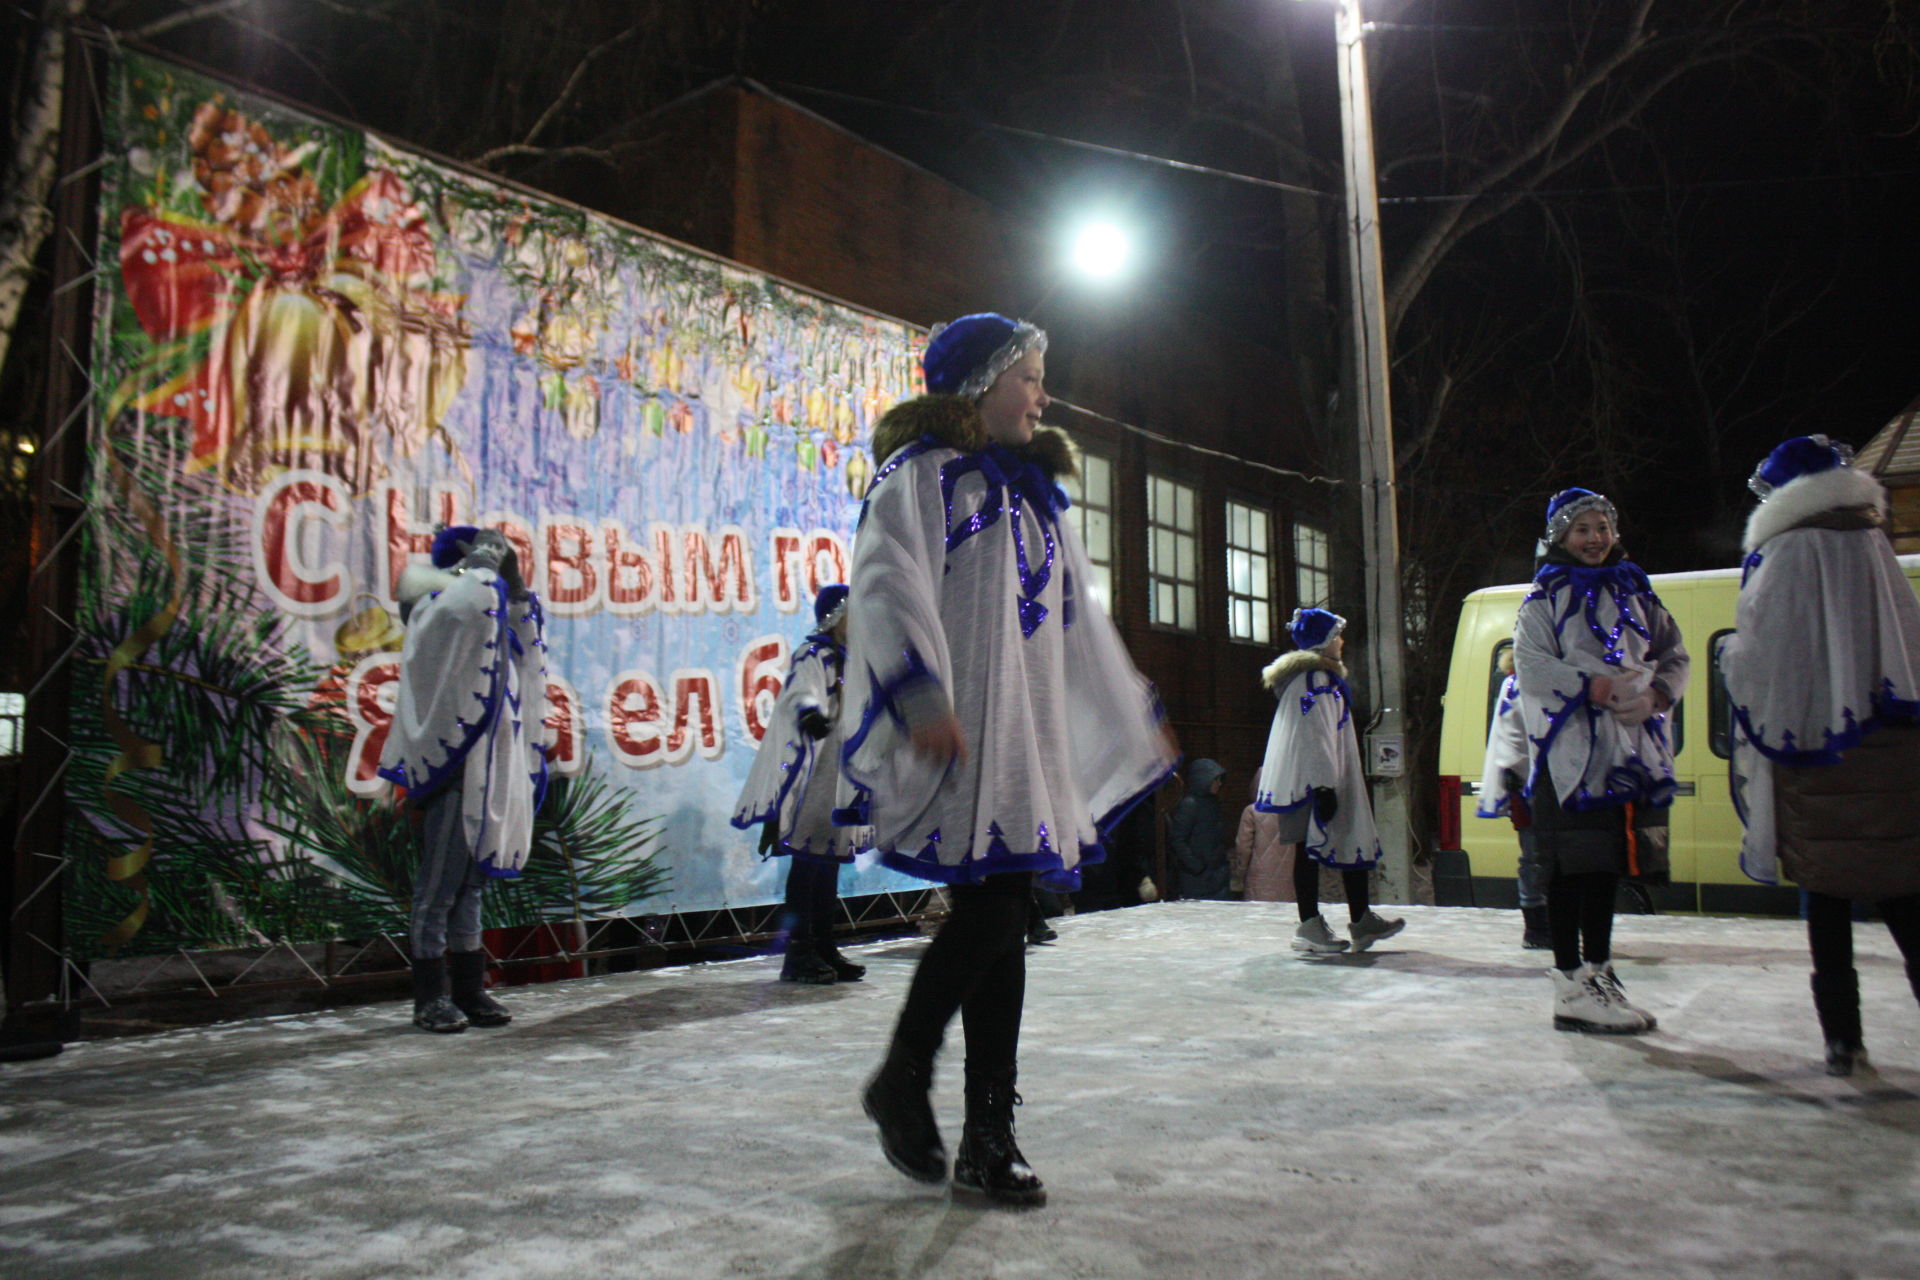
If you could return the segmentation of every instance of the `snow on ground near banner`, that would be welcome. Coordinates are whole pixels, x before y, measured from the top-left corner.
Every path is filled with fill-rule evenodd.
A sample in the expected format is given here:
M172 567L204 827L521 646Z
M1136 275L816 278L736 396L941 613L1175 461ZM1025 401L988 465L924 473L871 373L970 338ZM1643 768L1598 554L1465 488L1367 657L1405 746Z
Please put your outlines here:
M1053 1194L1040 1212L982 1211L906 1181L884 1165L857 1105L923 943L897 940L864 948L869 981L829 988L781 986L771 958L511 990L512 1027L439 1038L412 1030L397 1004L77 1045L56 1059L0 1068L0 1273L36 1277L822 1277L1684 1277L1912 1277L1920 1248L1920 1016L1883 927L1858 926L1866 1031L1878 1069L1846 1081L1823 1075L1801 930L1794 921L1622 917L1617 938L1622 980L1662 1026L1645 1039L1588 1038L1551 1031L1541 954L1519 951L1517 912L1410 908L1408 931L1365 956L1307 960L1290 955L1291 904L1175 903L1062 920L1058 944L1031 952L1019 1137ZM956 1027L935 1093L950 1144L958 1134L961 1055Z

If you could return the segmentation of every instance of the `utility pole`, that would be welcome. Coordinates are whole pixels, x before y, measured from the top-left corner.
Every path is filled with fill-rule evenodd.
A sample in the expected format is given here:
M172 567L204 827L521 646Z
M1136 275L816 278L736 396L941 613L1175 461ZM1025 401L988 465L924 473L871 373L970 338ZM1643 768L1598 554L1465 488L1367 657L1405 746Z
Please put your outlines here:
M1364 753L1383 853L1383 889L1390 900L1405 901L1410 897L1410 828L1405 757L1404 622L1402 612L1396 474L1392 424L1376 174L1361 0L1336 0L1336 33L1342 113L1348 272L1352 306L1353 386L1362 522L1369 684L1375 710Z

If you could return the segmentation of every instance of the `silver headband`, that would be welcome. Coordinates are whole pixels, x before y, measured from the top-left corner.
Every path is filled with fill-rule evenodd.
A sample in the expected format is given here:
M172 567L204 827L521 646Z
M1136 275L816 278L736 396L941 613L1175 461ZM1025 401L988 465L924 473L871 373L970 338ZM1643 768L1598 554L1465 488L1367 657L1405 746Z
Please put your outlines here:
M1029 354L1044 354L1048 345L1048 337L1045 331L1025 321L1018 321L1010 338L961 383L955 394L971 399L982 395L1013 365Z
M1545 544L1550 547L1557 545L1579 515L1591 511L1599 511L1607 516L1609 523L1617 534L1619 522L1615 506L1603 495L1591 494L1568 503L1555 512L1547 524Z

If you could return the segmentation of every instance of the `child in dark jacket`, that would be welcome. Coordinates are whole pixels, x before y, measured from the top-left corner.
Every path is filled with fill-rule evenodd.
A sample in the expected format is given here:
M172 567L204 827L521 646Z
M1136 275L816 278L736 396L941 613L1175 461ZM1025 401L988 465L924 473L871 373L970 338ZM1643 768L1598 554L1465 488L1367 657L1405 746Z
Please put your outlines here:
M1224 768L1211 759L1196 759L1188 770L1188 790L1169 818L1169 843L1175 869L1175 883L1180 897L1222 900L1229 896L1231 872L1231 843L1218 797L1225 774Z

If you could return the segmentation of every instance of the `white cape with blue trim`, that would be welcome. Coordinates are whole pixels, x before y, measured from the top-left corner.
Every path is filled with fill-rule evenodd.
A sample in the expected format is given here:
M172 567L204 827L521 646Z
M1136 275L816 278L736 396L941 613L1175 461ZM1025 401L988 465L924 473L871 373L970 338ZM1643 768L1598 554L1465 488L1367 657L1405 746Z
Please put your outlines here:
M476 860L495 874L512 875L525 865L531 849L533 820L545 777L545 748L548 742L545 649L537 596L509 603L504 582L489 569L475 568L459 572L443 589L416 604L408 622L394 714L381 758L380 774L420 793L444 784L460 788L466 833Z
M1589 697L1591 679L1605 675L1619 688L1645 694L1658 682L1676 704L1685 695L1691 664L1678 627L1636 567L1624 562L1608 570L1574 570L1538 587L1520 606L1514 638L1515 670L1533 763L1525 792L1530 798L1544 781L1569 811L1632 804L1669 804L1675 789L1669 715L1656 714L1637 724L1626 722ZM1597 583L1590 595L1581 589L1582 580Z
M1159 702L1151 686L1135 669L1116 629L1090 593L1093 574L1070 522L1040 511L984 456L921 442L889 461L870 491L854 545L845 696L851 716L842 795L864 790L877 846L890 867L939 881L965 883L1002 870L1070 873L1099 838L1096 825L1162 781L1175 761L1161 734ZM905 709L950 703L966 739L968 757L947 767L912 752ZM943 468L951 485L951 510L943 487Z
M1518 778L1523 788L1530 771L1530 754L1517 677L1509 675L1504 680L1495 703L1483 764L1483 772L1475 816L1482 818L1509 817L1513 797L1509 789L1509 777Z
M1266 812L1293 812L1305 805L1310 811L1304 850L1317 862L1338 867L1374 866L1382 856L1345 683L1335 672L1315 663L1282 682L1256 792L1255 808ZM1324 824L1313 810L1313 791L1325 788L1334 791L1338 804L1332 821Z
M1839 530L1785 525L1845 505L1880 505L1885 495L1876 482L1849 469L1812 475L1783 486L1755 513L1748 534L1749 558L1738 601L1735 634L1727 639L1721 660L1734 717L1730 775L1735 803L1745 824L1740 863L1745 874L1763 883L1778 884L1773 779L1775 761L1803 765L1830 764L1885 719L1920 715L1920 605L1886 537L1875 529Z
M732 825L743 829L772 820L776 822L777 854L799 854L847 862L871 843L871 831L863 826L836 826L831 818L837 802L840 754L844 740L841 697L834 687L842 656L827 640L810 637L794 659L785 684L770 713L768 727L737 801ZM807 710L818 710L830 723L828 735L815 741L801 730L799 720Z

